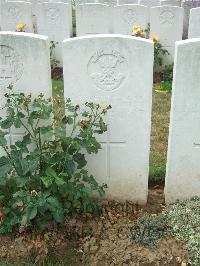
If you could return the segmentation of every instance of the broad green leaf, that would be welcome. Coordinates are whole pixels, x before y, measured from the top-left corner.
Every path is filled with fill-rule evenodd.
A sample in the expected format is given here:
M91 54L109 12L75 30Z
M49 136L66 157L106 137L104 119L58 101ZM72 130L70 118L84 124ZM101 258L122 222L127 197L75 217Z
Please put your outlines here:
M92 194L92 189L89 187L85 187L81 190L89 196L93 195Z
M22 216L21 225L23 226L27 225L28 218L26 213L25 215Z
M21 165L23 173L23 175L26 175L30 170L29 166L31 162L30 162L26 159L22 159L21 161Z
M1 147L5 147L7 145L7 141L5 137L5 135L9 134L6 132L0 131L0 145Z
M88 117L89 113L90 112L85 111L83 112L82 113L83 118L84 117Z
M42 127L40 128L42 136L42 138L44 138L46 140L50 139L50 137L51 139L53 135L53 131L51 126L47 126L49 127Z
M54 208L52 209L57 209L58 207L58 209L62 207L60 203L56 197L51 196L47 198L47 201L50 205L51 209Z
M46 188L50 187L53 182L53 179L55 179L51 176L44 176L46 177L42 177L41 179L43 183Z
M0 175L4 176L5 175L9 173L12 169L12 166L8 158L4 156L2 157L0 157Z
M57 175L57 173L50 167L49 166L46 170L46 174L49 176L56 177Z
M55 135L61 138L65 138L66 135L64 131L61 127L56 127L54 130Z
M0 125L1 123L1 126L2 129L7 129L11 128L12 124L13 126L14 121L14 117L10 116L8 116L5 120L1 121Z
M87 162L85 158L84 154L78 153L74 154L73 157L74 161L78 164L78 169L80 169L84 167L87 163Z
M55 183L59 186L61 186L65 184L65 182L62 178L56 177L55 178Z
M17 117L14 121L14 124L15 128L20 128L22 125L21 120L18 118Z
M56 222L63 224L65 219L64 214L62 209L57 209L56 211L52 212L53 218L54 218Z
M37 214L37 206L35 206L31 207L28 211L28 216L29 220L31 220L35 218Z
M73 160L70 160L66 162L66 167L68 175L71 176L74 174L75 168L75 164Z

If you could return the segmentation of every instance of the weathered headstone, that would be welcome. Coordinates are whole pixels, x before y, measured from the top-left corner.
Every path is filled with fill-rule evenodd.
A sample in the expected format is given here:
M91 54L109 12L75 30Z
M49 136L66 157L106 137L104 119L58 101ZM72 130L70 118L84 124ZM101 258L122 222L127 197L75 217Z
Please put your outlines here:
M158 35L160 39L160 42L163 46L163 48L168 50L170 54L171 55L167 56L166 63L172 64L170 63L172 63L174 59L174 55L175 43L177 41L182 40L183 26L183 18L184 12L183 8L179 7L169 6L160 6L162 7L157 7L151 8L150 21L150 35Z
M200 1L198 0L197 1L185 0L186 1L182 1L182 6L184 9L184 32L183 37L186 38L188 37L188 32L189 22L190 10L193 8L200 7Z
M90 171L100 183L105 182L108 186L108 197L123 200L131 200L145 205L147 199L150 140L151 116L151 109L153 66L153 44L151 41L124 35L114 35L103 35L87 36L64 41L63 45L64 67L64 91L65 97L70 97L74 103L83 103L87 101L91 101L106 104L111 104L112 109L107 117L108 131L99 140L102 145L102 149L98 155L93 155L88 157L89 162L88 167Z
M114 33L131 35L133 34L132 32L133 26L138 25L142 28L146 29L148 25L148 7L139 5L119 5L114 7L113 11Z
M111 7L105 4L85 3L87 4L83 4L77 5L76 10L76 35L79 36L91 34L102 34L111 33L112 29L112 25L111 20L112 19L111 12Z
M161 2L161 6L176 6L181 7L181 0L162 0Z
M69 22L70 20L72 24L71 9L71 5L64 3L59 2L61 3L46 3L38 4L37 7L36 11L37 31L38 33L44 35L48 36L50 41L55 42L53 43L57 46L53 49L52 54L53 52L52 57L60 62L61 66L62 64L62 41L65 39L70 37L70 33L71 25Z
M0 10L1 16L1 29L4 31L16 31L16 25L19 24L23 23L27 25L26 26L24 30L26 32L33 32L32 17L32 13L31 4L26 2L16 2L12 1L14 2L6 2L2 3L2 9Z
M200 8L195 8L191 9L190 13L189 28L188 34L188 38L200 38Z
M200 149L200 104L199 106L200 92L199 86L200 82L200 39L189 39L191 40L181 41L176 43L176 48L175 63L172 100L171 115L169 140L168 149L167 172L166 174L165 197L167 203L172 203L178 200L189 198L193 196L200 196L200 165L199 161Z
M140 0L139 3L141 5L147 6L148 8L148 23L150 23L150 8L153 7L160 6L160 0Z
M13 90L16 92L22 92L26 94L31 94L35 97L42 93L47 97L51 97L51 82L50 67L49 44L47 37L43 36L25 33L0 32L0 85L1 97L0 106L4 106L5 102L2 102L4 93L6 92L6 88L10 85L13 85ZM24 134L23 130L12 129L10 139L12 143L16 141L19 137ZM2 110L1 113L2 116Z

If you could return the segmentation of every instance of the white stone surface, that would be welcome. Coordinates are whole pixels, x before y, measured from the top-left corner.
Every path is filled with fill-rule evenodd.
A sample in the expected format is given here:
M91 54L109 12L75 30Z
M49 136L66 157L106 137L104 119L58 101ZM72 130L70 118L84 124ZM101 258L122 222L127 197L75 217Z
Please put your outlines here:
M200 83L200 39L189 39L191 40L181 41L176 43L175 67L174 70L174 78L172 94L172 101L169 138L167 167L165 193L165 198L167 203L172 203L178 200L189 198L193 196L200 196L200 165L199 161L200 151L200 103L199 105L200 93L199 85Z
M139 4L142 5L148 6L149 7L153 7L160 6L160 0L139 0Z
M181 7L181 0L162 0L161 2L161 6L176 6Z
M140 0L139 3L141 5L147 6L148 8L148 23L150 23L150 11L151 7L161 6L160 5L160 0Z
M112 8L109 6L105 4L97 4L93 3L89 4L85 3L87 4L83 4L77 5L76 10L76 35L79 36L91 34L104 34L111 33L112 31L112 24L111 22L112 18L111 13L112 15Z
M151 110L153 66L153 43L149 40L123 35L97 35L80 37L64 41L63 45L64 67L64 95L71 98L74 103L82 103L89 101L112 105L112 109L107 117L108 131L99 140L102 144L102 149L98 155L88 156L89 163L88 167L90 171L97 179L100 183L105 182L109 186L107 197L122 200L132 200L141 204L145 204L147 199L148 187L149 154L150 146Z
M105 4L112 6L117 5L117 0L76 0L75 4L77 5L82 4L90 3Z
M148 7L139 5L117 5L119 6L115 6L113 11L114 33L131 35L133 34L132 32L133 26L138 25L142 27L144 29L146 29L148 25Z
M188 2L182 2L182 5L181 5L184 9L184 38L187 38L188 37L188 33L189 21L190 11L193 6L194 2L190 1L186 1Z
M17 92L23 92L26 94L31 94L36 98L41 92L47 97L51 97L51 82L50 67L49 44L47 37L33 34L24 33L4 32L0 32L0 94L1 98L0 105L4 106L5 102L2 102L2 96L6 92L6 88L11 84L13 85L13 90ZM24 134L23 130L12 129L10 138L12 143L17 140L20 136Z
M33 32L32 17L32 13L31 4L26 2L19 2L21 1L16 2L12 1L14 2L6 2L2 3L2 9L0 10L1 14L1 29L5 31L16 31L16 25L20 23L26 23L25 32Z
M48 36L50 41L52 41L56 43L56 47L53 51L53 58L54 58L59 61L62 66L62 41L65 39L70 37L71 25L69 22L70 20L72 24L71 8L71 4L61 3L43 3L37 5L36 13L37 29L38 34L44 35Z
M200 8L194 8L190 10L190 16L189 25L188 38L200 38Z
M139 4L139 0L117 0L117 5L131 4Z
M150 35L157 35L160 37L160 41L164 48L171 51L170 54L167 59L166 63L172 63L174 59L174 55L175 43L177 41L182 40L183 26L183 18L184 12L183 8L179 7L169 6L160 6L162 7L157 7L151 8L150 21Z

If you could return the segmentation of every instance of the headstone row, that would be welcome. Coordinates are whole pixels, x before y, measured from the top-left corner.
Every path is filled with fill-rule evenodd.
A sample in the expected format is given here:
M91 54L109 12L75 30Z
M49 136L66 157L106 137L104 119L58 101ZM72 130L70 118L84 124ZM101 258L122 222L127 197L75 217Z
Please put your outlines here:
M97 35L68 39L63 42L64 84L64 91L65 97L69 97L76 103L80 104L89 101L112 105L112 109L106 118L108 126L108 132L98 139L102 146L100 153L95 156L88 156L88 168L100 183L104 182L108 184L107 196L112 199L123 200L129 200L143 204L147 202L150 141L153 74L153 53L154 47L151 41L123 35ZM199 162L200 132L200 106L198 102L200 95L199 85L200 81L200 38L177 42L176 47L170 130L165 195L167 204L180 199L189 198L196 195L200 197L200 166ZM47 37L24 33L0 32L0 72L1 106L3 105L2 95L9 84L13 84L13 90L28 93L36 96L42 92L47 97L51 96L49 44ZM13 144L24 132L12 129L8 142Z
M76 8L76 32L77 36L80 36L92 34L104 34L108 33L121 34L126 34L131 35L133 26L138 25L145 29L147 29L149 21L151 26L150 30L152 35L153 34L159 35L162 45L169 50L171 57L168 58L169 63L173 63L174 47L175 41L182 39L183 23L183 9L179 7L169 6L152 7L153 5L157 5L159 1L153 1L145 2L145 0L141 0L140 3L144 3L146 5L135 5L125 4L112 7L108 4L94 3L78 4ZM55 59L59 61L62 65L61 47L61 43L63 40L72 36L72 9L70 3L52 2L44 3L38 3L35 7L35 19L34 24L36 33L46 35L56 44L56 48L53 51ZM2 30L14 31L17 24L23 23L26 24L24 31L29 32L33 32L33 25L31 4L27 2L16 2L2 2L1 17L1 24Z
M175 45L176 41L182 40L183 28L183 22L184 12L183 8L175 6L164 6L154 7L150 8L150 18L149 15L148 6L138 5L122 5L116 6L111 9L109 5L103 4L85 4L83 5L78 5L76 12L77 24L77 36L101 33L111 33L131 35L132 31L134 25L138 25L145 30L148 28L148 24L150 21L150 35L158 35L162 44L164 49L167 49L170 54L166 62L170 64L173 62Z

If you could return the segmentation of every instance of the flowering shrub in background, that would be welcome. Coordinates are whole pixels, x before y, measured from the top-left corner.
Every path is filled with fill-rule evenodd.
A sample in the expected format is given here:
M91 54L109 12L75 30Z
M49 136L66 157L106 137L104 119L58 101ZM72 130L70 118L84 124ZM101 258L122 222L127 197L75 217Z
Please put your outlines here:
M159 39L160 39L158 35L153 35L148 38L147 36L149 35L149 29L145 30L140 27L139 25L134 25L132 31L134 36L148 39L152 40L154 43L154 70L158 67L164 66L163 65L163 60L164 56L169 55L169 52L165 49L164 49L162 45L159 41Z

